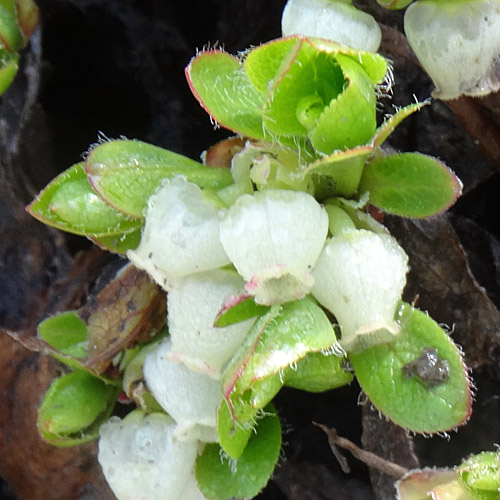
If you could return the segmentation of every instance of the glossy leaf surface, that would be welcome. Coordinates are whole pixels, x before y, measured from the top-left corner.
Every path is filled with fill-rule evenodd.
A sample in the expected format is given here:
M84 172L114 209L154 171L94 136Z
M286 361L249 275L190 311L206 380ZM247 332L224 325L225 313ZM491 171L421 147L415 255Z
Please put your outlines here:
M68 354L77 358L85 358L87 353L86 347L87 343L87 326L78 316L76 311L68 311L46 319L39 324L37 329L39 337L64 354Z
M353 379L353 375L344 370L345 358L333 354L311 353L296 363L296 366L288 368L284 375L285 385L286 386L310 392L322 392L340 387L350 383Z
M72 446L97 438L100 425L107 420L114 406L117 394L117 388L107 385L102 381L83 371L75 371L59 378L54 381L45 395L39 410L37 424L43 439L55 446Z
M304 299L287 303L272 308L256 322L247 335L245 340L228 365L222 375L222 383L224 395L229 405L233 419L239 422L250 422L255 414L269 402L283 384L282 373L292 364L303 358L309 353L329 349L335 342L336 338L331 324L324 312L310 297Z
M402 304L395 318L401 327L401 331L393 342L372 347L358 354L350 354L349 358L352 364L359 383L376 408L397 424L418 433L434 433L447 431L465 423L470 415L472 401L468 377L459 350L446 333L429 316L407 304ZM426 360L424 354L427 348L435 348L439 359L448 365L447 375L443 378L440 373L434 373L430 358ZM408 371L409 363L413 363L421 359L420 372L414 371L412 376Z
M189 181L206 188L219 189L229 185L233 182L230 172L227 168L208 167L186 157L172 152L140 141L130 140L116 140L100 144L90 151L85 161L85 170L92 186L108 204L120 211L136 218L143 218L148 198L158 189L163 179L171 178L177 175L183 175Z
M281 446L281 428L279 420L272 407L268 407L264 418L259 421L244 451L238 459L234 461L221 455L221 447L217 444L207 444L203 452L197 459L195 475L200 489L204 496L211 500L228 500L232 498L253 498L267 483L270 478L278 459Z
M132 219L114 209L102 200L94 191L88 181L85 173L83 163L79 163L74 165L61 174L48 185L27 208L32 215L42 222L62 230L76 234L101 238L120 235L136 230L141 227L142 221Z
M229 325L241 322L253 317L260 316L269 310L270 307L257 304L252 296L246 294L244 295L230 297L225 301L214 322L214 326L219 327L225 327Z
M460 480L460 484L477 500L495 500L499 498L500 488L500 452L484 452L469 458L460 464L457 469L457 473Z
M415 217L420 218L435 215L449 208L456 200L460 194L462 186L458 179L449 168L435 158L417 153L404 153L375 159L367 164L364 169L359 188L360 192L369 192L369 202L378 208L390 213L406 217Z
M193 93L203 107L214 120L226 128L253 138L264 138L264 133L262 125L261 108L264 101L263 96L251 85L239 60L229 54L216 50L204 52L192 59L186 70L186 77Z

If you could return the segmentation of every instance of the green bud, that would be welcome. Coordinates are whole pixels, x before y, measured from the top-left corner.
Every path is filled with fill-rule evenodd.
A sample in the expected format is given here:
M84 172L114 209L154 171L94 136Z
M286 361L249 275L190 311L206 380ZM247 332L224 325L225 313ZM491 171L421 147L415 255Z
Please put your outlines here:
M99 427L109 416L113 408L116 397L116 387L107 385L99 379L83 371L75 371L54 380L45 395L38 413L37 425L42 438L49 443L56 446L71 446L91 440L98 436Z
M482 500L498 499L500 490L500 452L484 452L471 457L460 464L457 469L457 473L463 486L477 499Z

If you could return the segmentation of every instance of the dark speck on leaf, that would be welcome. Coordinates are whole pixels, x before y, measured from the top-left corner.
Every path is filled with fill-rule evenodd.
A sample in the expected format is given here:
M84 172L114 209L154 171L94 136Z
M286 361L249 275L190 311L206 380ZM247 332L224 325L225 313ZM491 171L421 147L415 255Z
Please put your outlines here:
M448 380L449 376L449 365L447 361L439 357L435 348L425 347L420 357L406 364L402 368L403 372L406 378L415 378L429 389L442 384Z

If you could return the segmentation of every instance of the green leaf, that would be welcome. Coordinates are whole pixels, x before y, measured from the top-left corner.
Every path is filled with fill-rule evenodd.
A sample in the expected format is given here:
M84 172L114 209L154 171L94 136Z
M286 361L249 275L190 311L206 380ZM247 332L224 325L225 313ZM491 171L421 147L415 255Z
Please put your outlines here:
M305 135L310 128L314 125L326 106L343 91L345 79L334 55L319 52L306 38L297 38L295 46L288 56L282 61L279 74L268 91L263 120L265 128L273 135ZM272 42L256 49L257 55L265 54ZM289 39L274 41L289 45Z
M116 140L103 143L92 149L86 159L85 168L89 180L93 187L105 201L118 210L131 216L143 219L148 199L159 187L163 179L171 178L177 175L183 175L190 181L203 188L220 189L227 186L233 182L230 171L225 168L208 167L186 157L172 152L140 141L130 140Z
M234 498L253 498L263 489L269 480L278 460L281 446L281 428L279 420L273 408L269 405L266 409L266 416L260 420L243 453L237 460L224 457L218 444L209 443L197 460L195 474L200 489L204 496L211 500L228 500Z
M304 358L297 362L296 367L287 369L284 376L286 386L310 392L322 392L340 387L350 383L354 376L344 370L343 365L345 362L345 358L341 356L331 354L315 353L310 353Z
M239 425L232 419L229 407L225 401L222 401L218 410L217 417L217 431L219 439L219 443L221 447L228 456L233 459L238 459L242 454L253 432L253 426L250 425L244 426Z
M386 141L389 136L402 121L412 114L430 103L430 99L424 102L411 104L400 109L381 124L378 128L373 139L372 146L377 147L381 146Z
M85 358L87 354L86 344L87 342L87 325L78 316L76 311L68 311L48 318L41 322L38 326L37 330L38 336L62 353L78 358Z
M100 247L113 253L122 254L126 254L127 250L132 250L137 248L141 240L142 228L139 228L129 232L118 235L93 237L89 238Z
M258 304L256 304L254 298L248 294L244 294L236 297L232 297L230 302L224 303L222 308L217 315L214 324L217 327L224 327L241 322L253 317L260 316L269 310L269 307Z
M4 45L9 52L13 53L21 49L25 44L24 39L18 24L15 8L15 3L11 1L0 3L0 47Z
M78 163L68 169L53 180L37 197L27 208L31 215L42 222L62 230L76 234L95 237L115 236L141 228L142 221L131 218L117 211L104 202L94 191L88 181L82 163Z
M421 218L435 215L449 208L456 200L460 194L462 186L460 181L446 165L434 158L417 153L403 153L375 159L365 166L359 187L360 192L369 192L369 202L384 211L405 217Z
M18 59L19 59L17 54L9 55L5 49L2 49L0 44L0 95L4 93L7 88L9 87L18 71Z
M254 138L264 138L262 123L261 109L264 101L263 97L250 83L241 62L237 58L218 50L204 51L192 59L186 69L186 77L192 92L201 105L214 120L224 127L246 136Z
M476 500L495 500L499 498L500 488L500 452L496 452L484 452L469 458L460 464L457 468L457 472L460 483Z
M354 195L357 191L366 160L372 152L372 147L368 146L360 146L346 151L337 151L316 161L309 164L301 173L305 176L319 177L319 181L315 183L316 189L316 196L326 197L335 196L344 196L348 197ZM324 194L321 190L325 191L325 184L330 186Z
M246 55L244 62L244 66L245 72L250 82L261 94L266 95L272 85L276 83L274 80L282 77L283 73L290 65L300 49L303 42L299 37L291 37L285 38L277 39L261 45L249 51Z
M374 85L360 64L352 58L338 53L336 58L342 72L348 83L346 88L337 98L329 102L314 127L310 130L308 135L314 148L325 154L329 154L337 150L344 150L368 143L374 135L376 128L376 99Z
M359 384L377 409L397 424L418 433L435 433L449 430L463 424L468 420L471 410L471 394L467 372L458 348L444 331L426 314L404 303L395 316L402 329L393 342L372 347L358 354L348 354ZM441 366L446 366L446 372L436 371L430 362L431 358L426 359L427 349L435 349ZM421 360L420 371L412 367Z
M395 484L397 492L397 496L398 500L427 500L431 498L434 500L478 500L475 496L468 494L459 482L456 471L452 469L446 469L424 468L410 471L401 479Z
M273 307L255 323L248 333L244 341L227 366L221 377L224 396L230 408L232 418L241 424L252 421L257 412L265 406L279 390L283 384L282 374L289 366L303 358L309 353L330 349L336 340L332 325L323 311L309 296L300 300Z
M37 424L40 433L43 439L52 445L65 447L80 444L98 438L99 426L108 419L114 406L118 392L116 388L82 371L75 371L54 380L46 393L39 409Z

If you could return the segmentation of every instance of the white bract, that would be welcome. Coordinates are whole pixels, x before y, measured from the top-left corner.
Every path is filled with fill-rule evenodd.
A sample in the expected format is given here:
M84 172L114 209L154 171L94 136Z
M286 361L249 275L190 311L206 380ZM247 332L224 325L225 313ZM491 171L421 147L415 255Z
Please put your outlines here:
M204 497L191 486L187 487L193 479L193 470L198 449L198 441L179 441L174 434L176 425L171 417L158 413L148 415L137 409L122 420L114 416L100 428L100 436L98 458L107 481L116 496L120 500L198 500Z
M181 361L192 370L207 374L214 378L219 378L222 366L234 353L241 343L253 323L254 319L247 320L222 328L213 327L213 323L225 300L229 296L240 294L244 288L244 282L236 272L225 270L215 270L196 274L173 281L171 290L168 295L168 325L172 343L172 349L169 354L170 358Z
M224 249L238 271L247 282L245 286L248 292L254 294L257 303L271 305L301 298L310 292L314 282L311 271L321 251L328 229L328 217L323 207L317 203L311 195L300 191L278 190L271 189L251 195L241 195L226 214L221 224L220 235Z
M312 294L320 303L334 314L339 324L342 336L340 342L347 351L359 350L374 344L387 341L401 329L394 320L394 315L406 281L407 265L407 256L395 239L390 236L360 229L334 237L327 241L314 270L315 283Z
M175 435L178 439L187 440L217 441L216 422L217 408L223 398L219 382L210 378L206 375L195 372L186 367L183 363L170 359L171 341L167 339L158 344L157 348L147 354L143 368L144 377L147 385L158 403L176 421Z
M423 66L432 79L436 87L434 96L444 99L454 99L462 94L471 95L484 95L500 89L500 0L421 0L409 6L405 14L405 33L412 48Z
M350 1L320 0L288 0L282 15L282 28L283 36L297 34L328 39L335 41L341 44L365 51L376 52L381 42L381 30L374 18L352 6Z
M189 182L181 175L169 180L165 181L161 188L149 198L145 225L139 246L136 250L128 251L127 256L137 267L146 271L163 287L168 290L170 280L176 277L209 270L228 264L229 260L219 240L219 229L220 221L224 213L196 184Z

